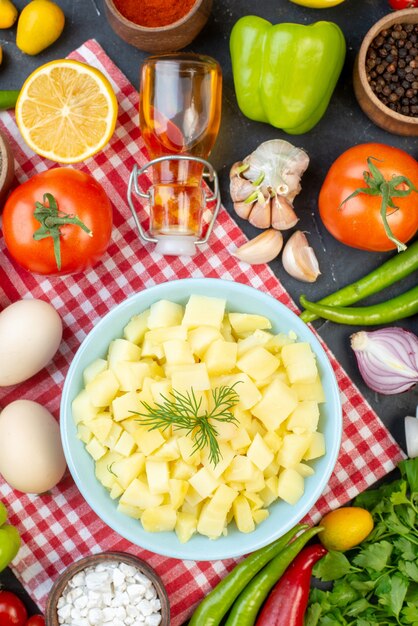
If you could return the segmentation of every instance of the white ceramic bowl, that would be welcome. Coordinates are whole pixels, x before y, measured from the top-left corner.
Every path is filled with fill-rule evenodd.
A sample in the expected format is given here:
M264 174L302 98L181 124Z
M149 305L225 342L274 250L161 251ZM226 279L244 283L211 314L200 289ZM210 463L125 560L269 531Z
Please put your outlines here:
M80 346L69 369L65 382L62 396L60 421L63 446L69 469L82 495L99 517L109 526L132 543L156 553L181 559L202 560L224 559L244 555L266 545L284 534L306 515L325 489L336 462L340 447L342 430L342 415L339 391L331 365L322 347L307 325L285 306L270 296L251 287L230 281L215 279L185 279L160 284L131 296L112 310L98 322ZM93 461L78 438L72 417L71 402L83 387L82 373L85 367L97 358L105 358L111 340L122 336L123 329L132 316L141 312L158 300L166 299L185 304L191 294L225 298L228 310L264 315L271 320L273 333L295 331L300 341L308 341L317 357L317 362L327 401L320 405L319 430L324 433L326 442L326 455L312 462L315 474L305 479L305 493L295 506L278 500L270 506L270 516L251 533L243 534L230 524L228 535L213 541L197 534L188 542L182 545L174 532L152 533L144 531L140 522L117 512L117 501L111 499L107 491L95 478Z

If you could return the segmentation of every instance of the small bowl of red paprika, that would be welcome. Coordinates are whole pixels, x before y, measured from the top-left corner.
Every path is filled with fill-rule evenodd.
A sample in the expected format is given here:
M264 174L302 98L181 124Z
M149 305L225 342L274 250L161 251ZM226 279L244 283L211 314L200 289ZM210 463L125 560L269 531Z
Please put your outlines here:
M156 53L176 51L186 47L197 36L208 20L212 8L213 0L140 0L104 0L107 18L112 29L125 41L141 50Z

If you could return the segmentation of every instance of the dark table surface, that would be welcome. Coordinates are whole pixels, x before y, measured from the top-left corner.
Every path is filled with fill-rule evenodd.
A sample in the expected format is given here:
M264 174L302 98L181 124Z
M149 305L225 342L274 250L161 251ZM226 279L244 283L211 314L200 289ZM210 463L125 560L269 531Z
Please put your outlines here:
M300 219L297 227L306 232L319 260L322 275L314 285L297 282L282 270L280 258L270 264L272 269L295 300L304 292L312 299L317 299L362 276L389 258L390 254L365 252L346 247L338 242L325 230L318 216L317 198L325 174L335 158L351 145L372 141L380 142L401 148L418 158L418 139L393 135L375 126L361 111L353 93L352 72L355 56L368 29L379 19L391 11L387 0L347 0L337 7L321 10L304 8L285 0L214 0L212 14L205 28L187 50L212 55L220 62L223 72L223 108L221 129L210 159L219 172L224 205L232 212L228 190L230 165L251 152L263 141L275 138L283 138L306 150L310 157L310 165L302 180L303 190L294 203ZM241 114L236 104L228 45L231 28L238 18L249 14L259 15L275 23L290 22L308 24L321 20L335 21L344 32L347 44L347 57L340 79L325 115L316 127L304 135L290 136L268 125L250 121ZM128 45L114 33L106 21L102 0L55 0L65 12L66 22L63 34L55 44L36 56L30 57L20 52L15 45L15 28L0 31L0 43L3 47L4 60L0 70L0 89L18 89L29 74L39 65L65 56L88 39L95 38L136 88L139 81L139 67L148 54ZM401 446L405 448L403 416L414 415L418 402L418 386L406 393L394 396L383 396L368 389L360 378L354 356L349 345L349 335L360 328L317 321L315 325L324 340ZM418 283L416 275L385 291L390 298ZM0 576L0 583L13 590L24 593L7 569ZM236 218L240 226L250 238L260 233L244 221ZM418 333L417 316L398 324ZM23 0L13 0L16 7L21 10L27 3ZM32 603L29 610L36 610Z

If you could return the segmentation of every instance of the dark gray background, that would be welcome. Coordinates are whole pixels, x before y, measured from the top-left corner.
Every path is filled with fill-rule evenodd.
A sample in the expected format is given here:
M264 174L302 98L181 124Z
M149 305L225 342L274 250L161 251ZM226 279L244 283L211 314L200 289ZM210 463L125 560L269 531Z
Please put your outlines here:
M322 274L315 284L309 285L294 280L282 270L280 258L270 264L273 270L296 301L302 292L312 299L317 299L362 276L378 266L392 254L369 253L346 247L335 240L322 225L317 213L317 198L323 180L334 159L353 144L376 141L401 148L418 158L418 141L414 138L396 136L378 128L363 114L355 99L352 86L352 72L355 56L368 29L379 19L391 11L387 0L347 0L337 7L318 10L300 7L287 0L214 0L212 14L205 28L186 50L213 55L222 65L224 84L223 107L221 131L210 159L219 172L223 201L228 210L232 210L228 189L230 165L251 152L263 141L275 138L283 138L306 150L312 161L302 180L303 190L294 203L300 217L297 228L306 231L318 257ZM290 136L268 125L250 121L241 114L236 104L228 45L231 28L239 17L253 13L274 22L294 22L308 24L321 20L335 21L344 32L347 44L347 55L344 68L328 109L320 123L306 135ZM50 60L61 58L90 38L95 38L134 85L138 88L139 68L147 54L127 44L112 31L106 20L102 0L95 0L101 15L97 14L93 0L55 0L65 12L66 22L63 34L55 44L33 58L20 52L15 45L15 28L0 31L0 40L4 53L4 60L0 70L0 89L18 89L33 69ZM355 359L349 344L349 337L359 327L339 326L330 322L315 322L320 334L402 447L404 447L404 415L414 415L418 402L418 386L406 393L393 396L383 396L369 390L359 376ZM385 297L392 297L418 283L416 275L384 292ZM236 217L240 226L250 238L261 232ZM397 324L418 333L418 321L415 317ZM21 0L14 1L19 10L28 3ZM11 585L11 580L4 574L0 578ZM368 302L380 300L378 296Z

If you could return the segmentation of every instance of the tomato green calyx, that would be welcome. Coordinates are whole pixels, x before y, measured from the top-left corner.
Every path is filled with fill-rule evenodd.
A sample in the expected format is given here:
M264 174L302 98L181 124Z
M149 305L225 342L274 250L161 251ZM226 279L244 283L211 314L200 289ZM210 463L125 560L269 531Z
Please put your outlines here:
M41 225L33 234L33 238L37 241L50 237L53 238L54 254L58 270L61 270L61 255L60 238L62 234L60 228L61 226L70 224L78 226L91 237L94 236L92 232L77 216L68 214L60 210L54 196L49 193L44 193L42 202L36 202L35 207L34 216Z
M395 176L390 180L386 180L378 168L371 160L379 161L374 157L368 157L367 162L369 169L363 172L363 177L367 187L357 189L351 194L341 203L340 207L352 198L360 194L365 194L371 196L380 196L382 199L380 213L386 235L397 247L398 252L406 250L406 245L395 237L388 223L387 216L400 208L394 203L393 198L400 197L405 197L409 195L414 191L418 191L410 179L404 176ZM399 189L402 184L406 189ZM393 209L389 214L388 209Z

